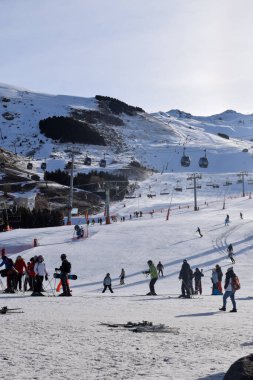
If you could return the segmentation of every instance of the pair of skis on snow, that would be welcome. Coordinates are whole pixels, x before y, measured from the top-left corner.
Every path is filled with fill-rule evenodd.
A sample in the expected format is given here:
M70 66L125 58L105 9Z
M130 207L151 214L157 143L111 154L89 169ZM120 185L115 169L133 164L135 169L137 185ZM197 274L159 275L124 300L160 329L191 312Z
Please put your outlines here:
M6 306L2 307L0 310L0 314L4 314L19 313L23 313L23 312L21 308L12 308L10 309Z

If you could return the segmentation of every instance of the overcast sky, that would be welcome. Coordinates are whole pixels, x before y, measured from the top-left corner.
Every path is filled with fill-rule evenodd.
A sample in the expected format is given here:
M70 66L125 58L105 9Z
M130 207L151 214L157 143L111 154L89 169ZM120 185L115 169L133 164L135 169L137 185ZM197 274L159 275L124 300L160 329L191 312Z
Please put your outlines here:
M0 0L0 82L46 93L76 95L86 97L92 97L98 94L116 97L130 104L142 107L148 112L167 111L173 108L178 108L196 115L207 115L221 112L227 109L234 109L240 112L253 113L253 0L247 0L4 0Z

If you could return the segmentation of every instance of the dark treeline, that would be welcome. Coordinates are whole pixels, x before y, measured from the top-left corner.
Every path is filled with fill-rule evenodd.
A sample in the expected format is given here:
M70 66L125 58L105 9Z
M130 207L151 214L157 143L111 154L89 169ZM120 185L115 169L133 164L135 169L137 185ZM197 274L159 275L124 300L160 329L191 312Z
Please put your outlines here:
M132 116L136 115L137 112L145 112L142 108L129 105L117 99L106 96L97 95L95 96L96 100L97 100L106 104L109 108L111 112L118 115L122 113L124 113L130 116Z
M45 136L54 140L57 140L63 143L67 142L88 144L105 146L106 144L104 138L95 130L89 126L85 122L81 122L72 118L60 116L60 117L53 116L46 119L40 120L39 125L40 130Z
M9 224L13 228L36 228L47 227L60 226L64 224L64 216L62 210L53 210L51 211L47 209L39 210L35 209L31 211L29 209L22 207L15 209L15 213L12 212L12 210L6 210L3 215L3 223L4 221L3 229Z
M127 178L122 175L116 175L105 172L92 171L86 174L84 173L79 173L75 176L73 181L74 187L82 189L87 191L94 192L101 192L104 188L103 183L107 181L112 181L113 183L112 188L110 192L112 197L116 199L123 199L127 187L129 183ZM59 169L53 172L45 172L45 180L53 181L66 186L70 186L70 178L69 174ZM120 189L116 189L116 183L119 188ZM100 195L104 197L102 193Z

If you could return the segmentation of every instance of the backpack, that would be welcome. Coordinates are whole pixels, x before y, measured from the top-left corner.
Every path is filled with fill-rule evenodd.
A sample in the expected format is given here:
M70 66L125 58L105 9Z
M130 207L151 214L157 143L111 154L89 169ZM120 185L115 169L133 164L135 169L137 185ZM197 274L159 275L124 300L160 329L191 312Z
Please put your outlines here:
M241 287L239 278L236 276L235 275L232 279L232 287L233 291L236 291L240 289Z
M65 269L66 273L70 273L71 271L71 263L69 261L65 260L64 267L64 271Z

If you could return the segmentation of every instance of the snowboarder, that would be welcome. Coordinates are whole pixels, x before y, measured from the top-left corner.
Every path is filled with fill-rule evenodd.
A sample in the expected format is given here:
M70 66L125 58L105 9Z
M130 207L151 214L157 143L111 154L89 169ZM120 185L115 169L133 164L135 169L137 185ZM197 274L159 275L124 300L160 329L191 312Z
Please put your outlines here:
M196 231L197 232L198 232L200 237L204 237L203 236L199 227L198 227Z
M119 277L120 279L120 285L124 285L125 273L125 271L123 267L122 269Z
M220 295L220 293L218 289L218 274L215 267L214 269L213 267L212 272L211 280L212 282L212 295Z
M190 298L191 294L191 289L190 291L191 285L192 275L192 271L189 264L185 258L183 261L183 262L179 275L179 280L182 280L181 290L182 294L178 297L181 298Z
M237 312L236 304L235 299L235 291L233 288L233 283L232 285L233 280L236 276L236 275L233 270L233 267L231 267L227 269L224 287L225 291L224 295L223 296L223 306L218 310L225 311L226 311L226 306L227 298L231 297L230 298L232 302L233 308L230 312Z
M113 292L113 291L111 287L111 280L110 273L107 273L106 277L105 277L103 282L104 288L102 292L103 293L105 292L107 288L109 289L112 294Z
M232 264L235 264L235 261L233 257L234 253L233 251L233 247L231 243L230 243L227 248L228 256L229 259L230 257Z
M35 279L34 290L31 296L43 296L42 292L43 290L43 285L44 275L47 282L48 278L48 274L46 268L45 262L44 261L44 257L41 255L39 255L36 262L35 261L34 270L36 276Z
M71 271L71 264L67 259L67 258L66 254L61 254L62 266L61 264L60 268L55 268L56 271L60 271L61 285L62 283L63 292L58 296L72 296L69 286L68 277L68 275Z
M160 260L158 264L157 263L158 277L160 277L160 274L163 278L163 273L164 267L162 263L161 262Z
M220 293L221 294L223 294L222 287L222 281L223 273L221 268L218 264L215 266L218 277L218 281L217 286Z
M156 294L154 286L158 278L158 275L157 270L152 260L148 260L147 265L148 263L149 269L149 270L142 272L147 275L149 275L150 273L151 279L149 284L150 292L146 294L148 295L153 295L155 296Z
M203 269L199 270L199 268L196 268L195 273L194 271L193 275L195 282L195 292L193 293L198 294L198 292L201 296L202 292L202 284L201 277L203 277L204 276L203 271Z

